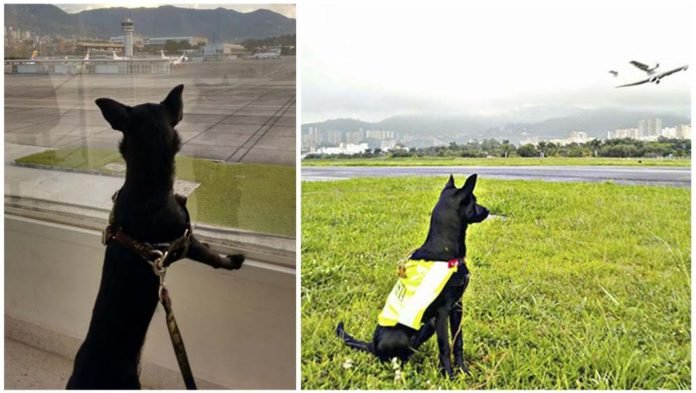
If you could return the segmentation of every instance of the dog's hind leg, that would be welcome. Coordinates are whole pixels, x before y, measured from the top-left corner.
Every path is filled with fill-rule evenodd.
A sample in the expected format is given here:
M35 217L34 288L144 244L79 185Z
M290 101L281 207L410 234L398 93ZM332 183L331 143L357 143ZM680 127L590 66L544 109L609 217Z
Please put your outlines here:
M227 255L225 258L210 250L208 245L199 241L195 236L191 236L191 241L188 250L187 257L191 259L205 264L215 268L222 268L232 270L241 268L243 262L245 258L243 254Z
M410 344L413 349L416 350L424 343L431 338L434 333L435 335L435 326L434 319L431 319L425 323L421 328L413 337Z
M462 316L463 312L461 299L455 303L449 315L450 329L453 336L453 347L454 363L455 367L468 374L470 374L463 357L463 333L461 327Z

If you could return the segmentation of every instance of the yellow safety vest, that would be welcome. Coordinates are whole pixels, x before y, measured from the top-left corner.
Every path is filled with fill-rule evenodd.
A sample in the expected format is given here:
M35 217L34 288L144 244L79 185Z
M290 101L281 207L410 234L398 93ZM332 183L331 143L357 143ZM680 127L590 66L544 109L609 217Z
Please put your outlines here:
M402 267L400 276L388 297L384 307L378 318L378 324L385 327L394 326L398 323L417 330L421 328L423 315L427 308L439 295L450 278L458 269L458 263L453 264L439 261L409 260Z

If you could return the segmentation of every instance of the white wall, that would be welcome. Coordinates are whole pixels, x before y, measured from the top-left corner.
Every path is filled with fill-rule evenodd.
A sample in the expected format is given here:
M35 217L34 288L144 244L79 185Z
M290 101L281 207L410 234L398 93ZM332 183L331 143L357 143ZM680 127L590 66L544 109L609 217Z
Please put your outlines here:
M233 388L281 389L295 387L295 276L290 269L274 269L252 261L238 271L215 270L200 264L185 260L176 263L167 273L167 283L194 375L201 386ZM5 214L5 319L41 328L65 339L67 355L74 357L75 346L86 334L99 283L104 252L98 232L57 224L53 224ZM142 382L148 381L156 387L182 389L183 385L166 385L172 382L168 377L179 373L160 305L159 305L147 336L143 357ZM6 328L6 334L31 335L27 330ZM47 343L45 350L55 350L55 343ZM32 338L12 337L26 342ZM35 337L33 346L42 341Z

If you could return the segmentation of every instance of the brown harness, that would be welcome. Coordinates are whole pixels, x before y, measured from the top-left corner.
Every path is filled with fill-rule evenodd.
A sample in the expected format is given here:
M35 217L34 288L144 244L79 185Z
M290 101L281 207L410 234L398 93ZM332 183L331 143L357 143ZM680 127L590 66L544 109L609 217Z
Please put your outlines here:
M192 234L189 214L186 205L186 197L175 193L175 198L187 214L186 227L183 235L171 242L152 244L134 239L125 233L124 229L115 224L114 209L110 212L109 224L104 230L102 236L102 244L107 245L113 240L139 256L153 267L154 274L158 276L160 282L158 295L166 314L166 322L179 367L187 389L196 389L195 381L190 366L181 334L173 314L172 303L164 281L167 267L173 262L186 256L191 240ZM111 197L115 206L119 194L119 190Z

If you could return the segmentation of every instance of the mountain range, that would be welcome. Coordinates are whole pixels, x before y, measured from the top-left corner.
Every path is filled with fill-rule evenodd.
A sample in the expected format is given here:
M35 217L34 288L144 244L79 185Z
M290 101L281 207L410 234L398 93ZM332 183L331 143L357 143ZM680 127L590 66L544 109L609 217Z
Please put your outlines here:
M79 36L97 37L104 39L122 34L120 24L122 20L129 18L133 20L136 34L148 36L201 36L209 38L209 42L238 41L251 38L258 39L296 33L296 20L268 10L262 9L247 13L222 8L212 9L195 9L170 6L162 6L155 8L126 8L122 7L94 9L70 14L53 5L43 4L5 4L5 25L46 35Z
M335 119L319 122L302 124L302 130L306 131L311 126L320 130L353 131L361 128L390 130L405 136L420 138L435 137L452 141L464 141L472 138L481 139L495 138L499 140L509 139L513 144L530 137L538 137L542 139L553 139L566 138L571 131L584 131L591 137L606 138L608 131L621 128L636 128L640 119L660 118L664 127L674 126L680 124L690 124L690 117L686 114L682 115L670 113L647 111L635 111L616 108L588 109L569 107L531 107L515 112L492 116L462 115L458 116L402 115L392 116L378 122L367 122L354 119Z

